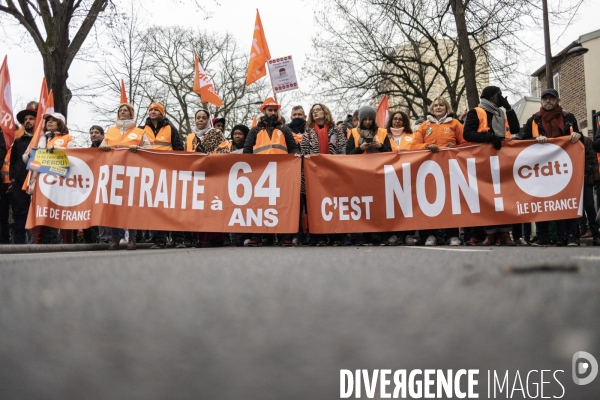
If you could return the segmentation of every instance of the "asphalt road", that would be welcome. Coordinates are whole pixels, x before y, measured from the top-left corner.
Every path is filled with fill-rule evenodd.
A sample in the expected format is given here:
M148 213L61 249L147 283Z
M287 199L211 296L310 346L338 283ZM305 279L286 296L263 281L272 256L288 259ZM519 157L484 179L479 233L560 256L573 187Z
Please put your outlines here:
M236 248L0 255L0 399L340 399L340 369L480 369L479 398L487 398L487 369L509 374L511 386L516 370L521 372L524 385L527 370L564 370L558 376L568 399L595 399L600 395L600 377L588 386L575 386L571 378L571 356L582 349L600 358L600 248L457 248L352 247L348 248ZM561 395L560 386L547 384L545 396ZM512 398L523 398L518 390ZM547 374L545 381L556 382Z

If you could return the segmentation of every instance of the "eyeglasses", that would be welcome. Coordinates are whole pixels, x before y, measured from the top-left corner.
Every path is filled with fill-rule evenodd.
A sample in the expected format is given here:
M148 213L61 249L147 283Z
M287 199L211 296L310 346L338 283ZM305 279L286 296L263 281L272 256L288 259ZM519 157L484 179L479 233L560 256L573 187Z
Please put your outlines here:
M312 113L315 113L323 111L322 108L314 108L312 111Z

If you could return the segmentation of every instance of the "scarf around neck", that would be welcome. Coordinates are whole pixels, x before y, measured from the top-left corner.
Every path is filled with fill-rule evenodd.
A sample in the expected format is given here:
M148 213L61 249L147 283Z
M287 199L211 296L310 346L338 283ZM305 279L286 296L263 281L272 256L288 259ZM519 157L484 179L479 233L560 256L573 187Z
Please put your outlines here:
M564 124L563 111L561 106L558 106L557 108L551 111L547 111L542 108L540 110L540 114L542 122L542 125L547 137L551 138L558 137L564 135Z
M193 130L195 134L198 139L202 139L202 138L212 127L208 125L207 126L207 127L203 129L199 129L195 127L194 126Z
M492 129L495 135L503 138L505 135L505 112L493 103L486 99L481 99L479 106L488 112L492 113Z
M329 126L324 124L321 128L316 122L313 126L318 138L319 148L320 154L329 154L328 137Z
M122 135L127 131L135 126L135 122L132 118L128 120L116 120L116 125L120 130Z
M452 121L452 117L449 117L446 113L442 118L438 119L433 115L428 113L427 118L428 123L434 123L437 125L443 124L444 123L448 123Z
M402 128L390 128L390 130L392 138L397 145L399 145L403 134L404 132L404 127L400 127Z

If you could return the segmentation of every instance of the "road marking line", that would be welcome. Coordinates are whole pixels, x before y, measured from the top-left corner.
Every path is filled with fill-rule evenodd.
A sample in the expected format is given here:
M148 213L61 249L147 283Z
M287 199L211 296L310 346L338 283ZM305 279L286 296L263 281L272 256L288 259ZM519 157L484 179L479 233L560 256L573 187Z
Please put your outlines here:
M494 250L492 249L456 249L452 248L432 247L424 247L418 246L414 247L410 246L404 246L404 247L412 249L429 250L444 251L465 252L489 252Z
M573 256L570 258L579 259L593 261L600 260L600 256Z

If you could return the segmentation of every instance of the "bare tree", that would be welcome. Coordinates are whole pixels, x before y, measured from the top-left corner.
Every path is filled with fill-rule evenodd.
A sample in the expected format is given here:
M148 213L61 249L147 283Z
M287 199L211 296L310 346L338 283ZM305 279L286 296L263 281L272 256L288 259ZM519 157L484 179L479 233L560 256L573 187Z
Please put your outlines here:
M329 0L324 3L323 12L316 12L317 21L322 29L313 40L316 55L309 58L304 70L319 81L313 90L335 101L338 106L358 105L363 101L378 99L383 93L395 99L395 105L408 109L412 116L422 115L435 96L445 95L455 109L467 99L469 107L478 105L481 86L491 80L506 87L513 87L524 78L516 72L515 64L526 60L521 50L524 44L518 34L532 24L540 24L536 17L537 5L529 0L508 0L501 2L490 0L454 0L440 3L417 0ZM567 20L582 0L573 0L576 4L561 8Z
M149 104L144 87L149 77L145 63L147 55L147 46L142 36L144 32L138 29L141 23L139 16L143 10L139 4L132 2L130 12L116 14L106 33L108 39L107 45L100 49L100 58L93 61L94 66L93 71L83 85L74 88L74 92L79 99L87 103L102 122L109 124L115 120L122 79L124 80L129 103L133 104L136 116L140 115L141 109Z
M266 83L260 83L245 87L245 77L247 65L247 56L240 50L236 41L230 34L217 34L176 27L151 27L144 35L147 48L146 69L151 76L144 85L145 94L149 99L163 102L168 116L176 126L180 127L183 134L192 131L194 112L201 107L209 108L213 116L224 117L230 126L237 122L247 121L256 108L256 104L262 101L266 92ZM213 107L201 102L199 96L193 92L194 52L196 52L202 65L224 103L222 107Z
M39 0L35 3L30 1L20 0L16 2L12 0L7 0L6 5L0 4L0 13L14 18L27 32L33 40L42 57L45 74L49 88L53 90L56 110L66 115L72 95L67 85L68 72L70 67L99 16L111 3L107 0L51 0Z

